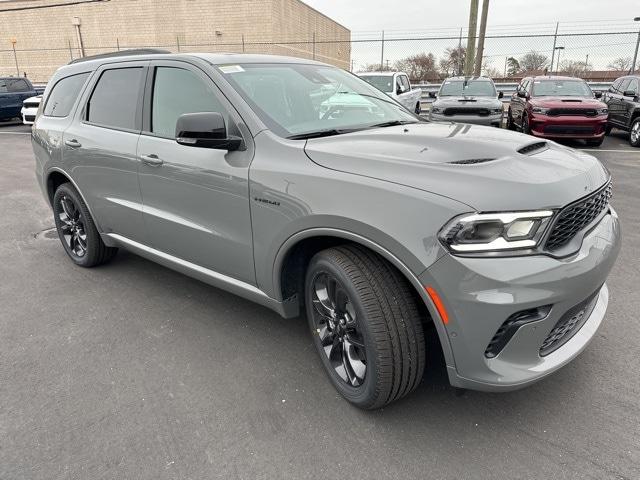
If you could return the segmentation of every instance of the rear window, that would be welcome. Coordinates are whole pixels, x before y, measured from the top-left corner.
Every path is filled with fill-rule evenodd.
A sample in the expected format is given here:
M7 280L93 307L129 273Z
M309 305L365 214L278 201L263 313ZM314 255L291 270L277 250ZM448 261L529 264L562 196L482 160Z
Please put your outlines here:
M83 73L63 78L58 81L54 86L48 97L43 111L43 115L53 117L64 117L68 116L72 108L81 89L85 83L90 73Z
M144 77L144 69L140 67L107 70L103 72L92 94L87 106L87 120L91 123L114 128L132 130L136 129L136 115L142 82Z
M7 81L7 88L8 92L26 92L31 90L29 84L23 79L12 79Z

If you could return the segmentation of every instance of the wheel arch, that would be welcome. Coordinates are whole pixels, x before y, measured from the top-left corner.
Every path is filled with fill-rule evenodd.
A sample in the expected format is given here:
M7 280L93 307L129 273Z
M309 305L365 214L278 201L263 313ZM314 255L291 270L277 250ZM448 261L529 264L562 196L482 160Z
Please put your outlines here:
M81 197L90 213L93 221L98 231L101 232L98 220L92 211L91 207L82 191L76 183L67 172L57 167L53 167L47 172L45 185L48 199L51 207L53 208L53 198L58 187L64 183L71 183Z
M445 359L446 365L451 366L455 365L451 348L445 327L439 320L439 313L416 274L400 259L382 245L362 235L349 231L333 228L313 228L296 233L287 239L281 247L274 260L273 279L274 291L278 296L277 300L288 302L293 298L298 307L298 314L302 310L303 300L300 293L304 287L304 275L310 260L318 251L347 243L358 244L377 253L385 259L399 271L412 287L414 292L424 306L429 318L424 318L427 323L431 321L436 329Z

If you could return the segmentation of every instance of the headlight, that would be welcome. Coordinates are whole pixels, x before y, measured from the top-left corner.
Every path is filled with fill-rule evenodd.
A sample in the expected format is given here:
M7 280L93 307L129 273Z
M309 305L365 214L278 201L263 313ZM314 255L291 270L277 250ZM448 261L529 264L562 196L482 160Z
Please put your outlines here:
M601 114L608 114L608 108L602 108L598 110L598 113Z
M554 212L549 210L542 211L468 214L455 218L442 228L439 234L439 238L452 252L460 254L512 250L531 250L537 247L544 234Z
M545 115L548 113L549 109L547 108L538 107L534 107L532 110L533 113L536 113Z
M503 113L503 109L501 108L495 108L497 109L493 109L490 111L494 114L499 114Z
M441 113L442 111L442 109L438 107L432 107L431 109L431 113Z

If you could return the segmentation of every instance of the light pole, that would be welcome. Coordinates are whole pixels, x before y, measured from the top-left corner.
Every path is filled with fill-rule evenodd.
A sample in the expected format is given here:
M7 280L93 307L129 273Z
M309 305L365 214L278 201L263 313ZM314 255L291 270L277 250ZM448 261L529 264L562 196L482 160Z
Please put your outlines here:
M559 73L560 57L560 51L564 49L566 47L562 46L558 46L554 48L556 49L554 50L558 50L557 59L557 66L556 73Z
M638 53L638 49L640 44L640 30L639 28L638 35L635 50L632 63L631 68L630 74L633 74L635 71L636 62ZM636 17L635 16L634 21L640 21L640 17Z

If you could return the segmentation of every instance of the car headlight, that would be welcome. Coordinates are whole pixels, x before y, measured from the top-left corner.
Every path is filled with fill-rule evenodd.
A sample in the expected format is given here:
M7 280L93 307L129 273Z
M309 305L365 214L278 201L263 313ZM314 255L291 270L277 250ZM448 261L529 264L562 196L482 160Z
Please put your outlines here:
M501 108L496 108L491 110L491 112L494 114L499 114L503 113L503 109Z
M532 110L533 113L541 114L545 115L548 113L549 109L547 108L538 107L534 107Z
M550 210L540 211L512 212L466 214L455 218L443 227L438 235L440 239L452 253L459 254L519 250L533 250L538 246L549 224L554 212Z
M598 110L598 113L601 114L608 114L608 108L602 108Z
M442 109L438 107L432 107L431 109L431 113L441 113L442 111Z

